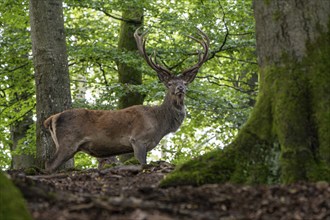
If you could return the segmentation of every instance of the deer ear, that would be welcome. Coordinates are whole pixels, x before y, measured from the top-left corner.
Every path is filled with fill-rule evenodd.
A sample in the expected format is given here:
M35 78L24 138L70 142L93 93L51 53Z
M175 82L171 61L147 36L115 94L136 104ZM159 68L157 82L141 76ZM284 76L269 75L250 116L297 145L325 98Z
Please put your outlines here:
M198 72L198 69L195 69L195 70L188 72L182 74L180 78L188 83L194 82L193 81L195 78Z
M165 72L158 72L157 74L160 81L166 84L171 78L171 75Z

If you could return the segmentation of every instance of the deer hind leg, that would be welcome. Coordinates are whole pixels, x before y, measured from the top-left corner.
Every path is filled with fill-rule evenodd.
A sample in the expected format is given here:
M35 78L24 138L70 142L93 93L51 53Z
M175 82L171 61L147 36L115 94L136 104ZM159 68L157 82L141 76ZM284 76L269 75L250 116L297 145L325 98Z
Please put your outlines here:
M53 157L48 161L46 161L45 166L46 172L54 172L57 168L70 159L74 156L76 152L78 152L79 147L81 144L81 142L71 142L64 139L64 140L59 143L55 153Z
M147 150L147 148L145 144L140 141L133 138L130 138L130 142L132 146L134 151L134 155L135 157L140 163L142 165L146 164Z
M46 161L45 166L46 172L53 172L61 165L73 157L76 152L68 149L69 148L63 148L66 150L59 148L54 155L49 161Z

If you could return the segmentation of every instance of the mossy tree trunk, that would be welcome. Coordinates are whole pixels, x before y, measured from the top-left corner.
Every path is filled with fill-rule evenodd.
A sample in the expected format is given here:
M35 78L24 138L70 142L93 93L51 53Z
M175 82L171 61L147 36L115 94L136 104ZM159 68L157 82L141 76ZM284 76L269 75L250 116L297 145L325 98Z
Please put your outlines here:
M21 140L25 138L30 127L33 124L32 113L27 113L20 121L16 121L10 128L11 138L12 143L11 144L12 159L11 164L11 169L20 169L30 167L34 165L35 161L34 155L31 153L29 154L25 152L14 152L18 149L16 148L21 148L20 144Z
M321 180L330 181L330 79L329 75L330 63L330 1L317 0L313 1L307 0L275 0L273 1L255 1L254 6L256 25L257 48L259 63L259 92L256 104L248 120L232 143L223 150L214 151L199 158L190 161L180 167L163 181L162 186L186 184L220 183L229 181L237 183L290 183L300 181L317 181Z
M122 16L124 19L121 23L120 35L119 38L118 46L118 50L124 53L131 52L135 53L137 50L137 46L133 35L136 29L142 25L143 19L143 8L128 8L122 12ZM142 73L137 66L132 65L129 61L122 60L117 62L118 68L118 74L119 82L123 84L136 85L142 85ZM125 108L134 105L143 104L144 97L141 93L134 91L126 91L125 94L120 97L119 102L119 108Z
M119 35L118 49L124 53L131 52L135 53L137 50L137 46L135 41L134 34L135 30L142 25L143 21L143 8L133 8L131 7L122 11L122 16L124 20L121 22L120 37ZM142 72L128 60L122 60L119 62L117 62L118 68L118 74L119 82L124 85L142 85ZM118 106L120 109L135 105L143 104L144 99L144 95L136 91L131 91L130 89L120 96ZM133 157L135 155L132 153L119 156L120 160L124 162Z
M30 138L28 132L34 123L33 118L33 112L24 105L17 105L13 110L12 119L16 118L17 119L10 124L10 135L11 139L10 148L12 157L11 164L11 169L19 169L31 167L35 165L35 159L34 152L35 148L32 148ZM8 77L15 87L24 90L20 91L14 89L14 93L9 95L9 102L16 103L25 103L29 101L31 95L31 91L33 87L32 80L26 79L31 77L27 77L26 73L30 71L30 65L24 65L23 67L17 70L17 72L10 74ZM19 63L20 61L18 57L11 61ZM26 112L23 114L21 113Z
M55 152L55 146L49 133L43 126L44 120L53 114L60 112L71 107L71 100L70 83L66 47L63 13L62 0L30 0L30 14L31 32L33 59L35 73L36 95L36 104L37 120L36 129L37 165L43 168L45 163ZM73 159L69 159L61 168L73 167Z

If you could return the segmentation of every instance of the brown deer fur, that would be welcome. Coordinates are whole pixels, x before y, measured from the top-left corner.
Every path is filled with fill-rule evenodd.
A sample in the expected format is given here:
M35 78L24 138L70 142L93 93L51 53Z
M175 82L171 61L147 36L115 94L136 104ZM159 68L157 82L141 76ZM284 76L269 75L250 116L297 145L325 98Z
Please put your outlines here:
M204 56L200 54L198 63L178 76L173 75L165 68L157 64L152 58L147 56L145 52L145 39L143 39L144 34L140 36L137 29L135 35L140 53L143 55L147 62L157 73L160 80L164 83L168 90L164 100L162 104L158 106L148 106L138 105L119 110L98 110L76 109L67 110L49 117L44 123L44 126L49 129L56 146L56 152L52 159L46 162L45 167L47 172L52 172L57 169L60 165L74 156L78 151L82 151L96 157L101 158L132 152L141 164L145 164L147 152L156 147L162 138L170 132L175 132L183 122L185 115L184 97L186 93L186 85L193 81L201 65L207 60L209 40L205 34L199 30L203 40L198 40L192 37L191 38L199 42L204 47Z

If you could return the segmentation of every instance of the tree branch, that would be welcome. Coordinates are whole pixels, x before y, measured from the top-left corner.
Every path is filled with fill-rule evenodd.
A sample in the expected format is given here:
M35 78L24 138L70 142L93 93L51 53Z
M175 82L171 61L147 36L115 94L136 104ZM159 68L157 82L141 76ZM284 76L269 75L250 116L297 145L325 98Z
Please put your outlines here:
M233 60L241 62L246 63L257 65L259 64L256 62L250 61L239 59L234 58L232 57L220 55L216 55L216 57L219 57Z
M8 122L8 126L10 126L17 122L18 121L23 118L28 114L34 110L36 106L36 104L34 104L33 107L32 107L29 109L24 113L15 118L9 123Z
M225 17L226 15L220 1L218 1L221 9L223 13L222 21L223 21L226 31L225 37L221 45L218 49L211 52L211 56L207 59L209 60L214 58L216 54L217 53L222 51L224 46L225 46L226 43L229 35L229 29L226 22Z
M109 91L109 84L106 77L106 73L102 66L102 64L98 62L96 62L99 66L99 68L102 73L103 78L106 86L107 91Z
M142 17L141 20L139 20L129 19L113 15L109 13L105 10L100 8L94 8L94 10L97 10L102 12L107 16L112 18L118 20L128 23L139 25L143 24L142 23L142 19L143 21Z
M230 88L243 93L251 94L252 92L256 92L257 90L252 89L248 90L244 90L241 88L225 84L222 84L211 80L210 78L215 78L220 80L220 78L215 77L211 76L208 76L204 77L195 77L198 78L206 78L209 83L219 86L222 86ZM236 81L221 79L223 80L231 82L241 82L247 85L251 86L253 86L245 82L241 81Z
M6 67L2 73L0 73L1 74L8 72L13 72L21 68L23 68L29 64L30 63L25 63L17 67L15 67L12 69L6 69Z

